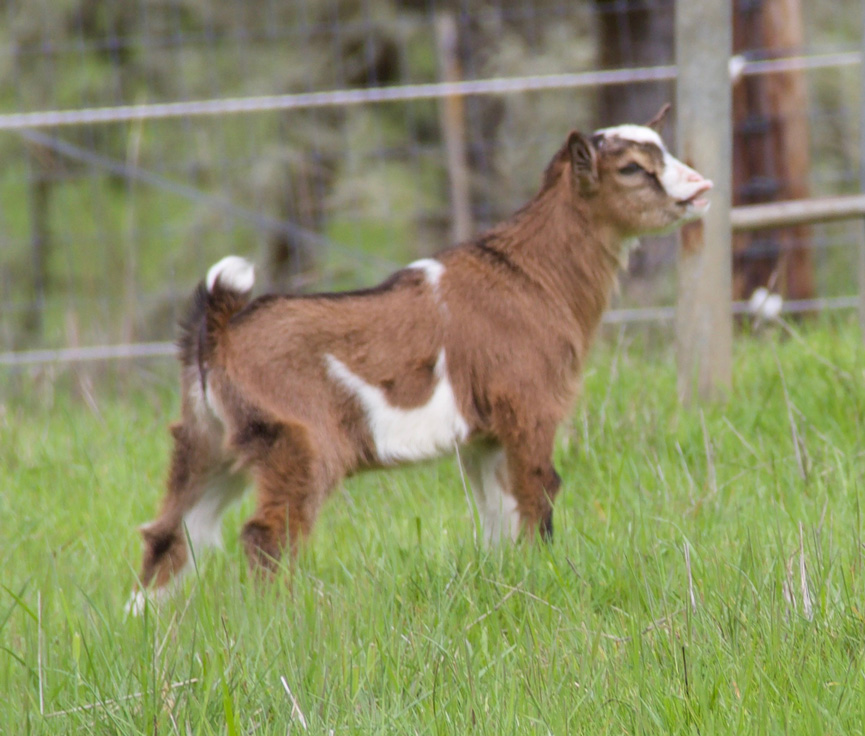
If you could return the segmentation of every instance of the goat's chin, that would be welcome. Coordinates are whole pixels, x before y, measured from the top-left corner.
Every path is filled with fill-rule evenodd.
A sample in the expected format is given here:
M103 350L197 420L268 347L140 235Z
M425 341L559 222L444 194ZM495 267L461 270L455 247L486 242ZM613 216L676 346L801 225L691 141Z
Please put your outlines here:
M703 199L698 199L677 205L677 210L668 224L644 234L659 235L666 235L675 231L683 225L697 220L703 217L710 207L710 201Z
M685 214L683 218L683 222L689 222L704 216L708 211L710 207L710 201L702 198L697 198L697 199L687 202L685 206Z

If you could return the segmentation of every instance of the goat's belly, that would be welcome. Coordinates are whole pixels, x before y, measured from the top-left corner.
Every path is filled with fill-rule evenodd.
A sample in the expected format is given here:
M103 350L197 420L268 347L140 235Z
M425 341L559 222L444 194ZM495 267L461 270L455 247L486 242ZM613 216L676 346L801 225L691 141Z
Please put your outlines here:
M332 355L327 356L328 368L331 376L354 396L363 408L369 432L373 440L379 461L383 464L391 464L429 459L453 450L455 445L464 441L469 436L469 426L459 410L452 384L447 376L444 349L437 359L435 372L436 382L435 387L426 403L415 407L398 407L391 405L382 389L367 382Z

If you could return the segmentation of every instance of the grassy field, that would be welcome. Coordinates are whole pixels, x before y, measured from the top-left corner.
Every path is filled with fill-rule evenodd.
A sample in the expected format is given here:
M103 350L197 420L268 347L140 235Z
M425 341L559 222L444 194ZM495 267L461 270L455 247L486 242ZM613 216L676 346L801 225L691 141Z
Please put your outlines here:
M177 598L132 620L122 614L140 556L135 526L151 517L158 501L168 453L167 423L177 413L178 397L167 372L140 370L107 391L102 380L84 402L60 380L52 393L23 390L0 406L0 731L4 734L403 734L861 734L865 715L865 579L861 502L865 472L865 350L852 319L805 327L799 338L780 332L737 340L734 387L727 403L695 410L678 407L671 351L647 348L643 333L614 333L598 347L586 372L585 396L561 436L556 461L565 483L556 508L556 537L553 544L480 550L454 462L354 478L328 503L294 580L263 587L249 579L236 535L250 500L227 515L225 553L207 556Z

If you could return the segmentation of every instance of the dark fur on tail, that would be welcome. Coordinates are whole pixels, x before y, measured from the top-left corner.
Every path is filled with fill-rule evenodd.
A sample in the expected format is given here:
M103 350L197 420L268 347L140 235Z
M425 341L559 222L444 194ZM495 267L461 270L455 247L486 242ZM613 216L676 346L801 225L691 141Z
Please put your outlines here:
M179 322L179 331L177 342L181 364L186 367L198 366L203 386L207 368L215 350L219 334L225 329L232 317L244 308L249 301L249 293L227 288L218 277L209 291L204 281L200 282L196 288L185 313Z
M183 366L195 365L199 360L201 337L205 327L205 316L208 299L208 293L204 281L201 281L196 288L184 314L180 319L178 325L179 331L176 343L179 350L179 358Z

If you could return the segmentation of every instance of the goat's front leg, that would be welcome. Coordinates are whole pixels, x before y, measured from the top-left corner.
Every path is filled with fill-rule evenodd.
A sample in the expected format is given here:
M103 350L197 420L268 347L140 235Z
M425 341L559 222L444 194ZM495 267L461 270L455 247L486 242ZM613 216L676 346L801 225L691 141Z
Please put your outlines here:
M511 491L516 499L524 534L531 539L538 530L542 538L551 541L553 534L553 502L561 485L561 480L552 463L553 432L547 436L528 438L521 438L508 444L505 449L507 460L508 473L511 483Z
M505 452L498 443L490 442L476 445L467 449L464 456L465 471L470 483L484 533L484 543L489 546L495 545L506 539L516 541L520 528L520 518L516 498L512 495Z

